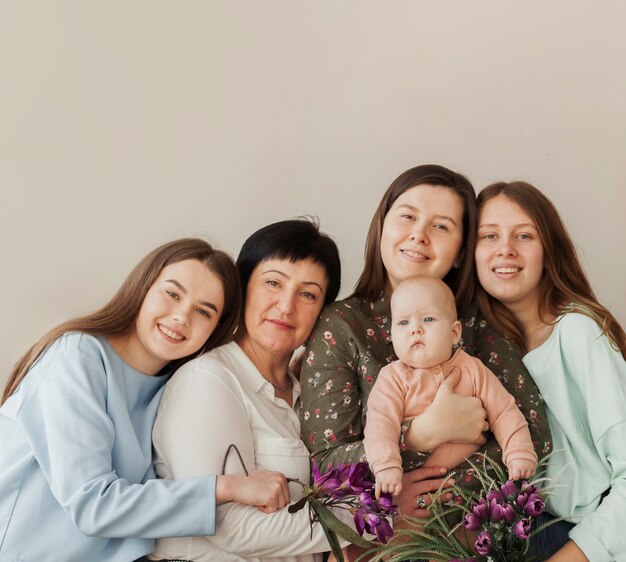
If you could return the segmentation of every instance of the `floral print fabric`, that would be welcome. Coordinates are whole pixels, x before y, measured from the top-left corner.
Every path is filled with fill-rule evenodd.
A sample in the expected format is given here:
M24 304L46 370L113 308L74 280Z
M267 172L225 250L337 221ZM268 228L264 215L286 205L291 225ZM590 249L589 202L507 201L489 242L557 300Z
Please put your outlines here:
M314 460L323 467L335 466L339 463L365 461L362 439L366 419L367 399L381 367L396 359L391 339L391 318L389 302L385 296L373 301L352 297L329 305L324 309L309 340L303 362L301 377L302 390L301 427L302 437ZM463 328L461 344L466 352L481 359L494 373L513 396L528 422L535 449L540 458L552 449L551 438L542 399L536 386L523 365L519 351L491 328L478 312L478 308L474 305L461 320ZM404 471L421 466L427 455L402 449ZM493 437L479 450L500 460L501 450ZM456 475L457 482L471 481L471 469Z

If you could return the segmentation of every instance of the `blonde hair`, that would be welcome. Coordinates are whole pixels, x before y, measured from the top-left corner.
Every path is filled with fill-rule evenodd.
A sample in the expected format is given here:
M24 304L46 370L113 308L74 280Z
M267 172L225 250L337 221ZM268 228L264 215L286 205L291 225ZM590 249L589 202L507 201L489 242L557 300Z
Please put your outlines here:
M220 278L224 292L224 308L217 326L202 348L195 353L172 363L172 367L176 368L204 351L225 343L232 339L241 310L241 293L238 274L232 258L222 251L213 249L211 245L201 239L193 238L184 238L162 245L143 258L131 272L111 300L100 309L88 315L67 321L49 331L19 359L11 373L0 403L4 403L16 389L34 363L58 337L68 332L78 332L107 337L124 335L134 328L135 321L148 291L164 268L168 265L190 259L199 261Z

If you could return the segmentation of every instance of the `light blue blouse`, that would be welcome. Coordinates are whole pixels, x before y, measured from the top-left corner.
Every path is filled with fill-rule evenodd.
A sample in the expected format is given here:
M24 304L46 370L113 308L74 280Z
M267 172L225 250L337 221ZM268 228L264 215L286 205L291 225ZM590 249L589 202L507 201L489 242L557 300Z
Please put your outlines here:
M580 547L591 562L626 561L626 534L623 529L626 515L626 362L620 353L613 348L594 320L580 313L568 313L560 318L547 341L526 355L523 360L544 398L553 438L554 451L562 451L553 456L548 467L548 475L558 486L546 505L550 512L577 524L570 533L570 538Z
M77 561L128 562L153 551L155 538L174 536L209 535L215 532L215 476L176 481L156 480L152 465L151 433L154 420L167 376L147 376L124 363L105 339L72 332L56 340L30 370L15 393L0 407L0 559L4 562Z

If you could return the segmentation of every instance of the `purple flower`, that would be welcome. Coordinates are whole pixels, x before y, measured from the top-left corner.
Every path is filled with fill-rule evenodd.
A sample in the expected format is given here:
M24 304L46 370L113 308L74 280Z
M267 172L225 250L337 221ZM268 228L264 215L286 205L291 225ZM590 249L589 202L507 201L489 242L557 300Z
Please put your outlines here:
M540 515L543 511L545 507L545 503L539 495L535 493L536 494L531 494L526 503L524 504L523 509L524 513L529 516L536 517Z
M537 486L526 481L523 481L521 487L521 491L529 495L536 493L538 493L538 489Z
M529 534L531 529L531 524L529 518L522 518L514 524L514 534L520 539L525 540L529 538Z
M505 499L502 493L498 490L492 490L487 494L486 498L489 503L491 500L495 500L498 503L503 503L501 502Z
M477 553L484 556L488 555L491 549L492 541L492 536L486 531L482 531L478 536L476 541L474 547Z
M379 523L376 527L376 535L379 541L383 543L387 543L387 538L393 536L393 531L390 525L386 518L381 518Z
M473 505L471 509L474 515L480 519L480 521L484 521L488 520L489 516L489 506L486 501L482 498L480 498L479 502Z
M366 479L368 472L368 464L363 461L358 463L344 465L340 463L336 469L336 478L340 481L339 488L331 496L336 499L347 495L357 495L372 487L372 483Z
M515 519L516 515L516 514L515 510L512 505L511 505L507 503L501 506L502 517L505 521L510 522L511 522Z
M518 489L513 482L509 480L504 484L502 485L500 489L503 495L508 498L511 499L518 494Z
M388 537L393 536L393 531L387 519L374 513L365 513L359 510L355 510L354 516L355 527L358 533L362 535L364 531L376 536L380 542L386 543Z
M395 513L397 510L397 506L393 502L393 498L392 494L388 493L382 493L378 500L378 504L380 508L384 511L388 513Z
M515 501L516 504L519 509L522 510L528 499L529 495L530 494L524 493L520 493L522 494L519 494Z
M474 531L478 530L481 526L482 520L473 513L466 513L463 523L464 527L470 531Z
M497 503L495 499L492 499L489 503L489 512L490 520L494 522L498 522L503 519L502 508L502 504Z
M333 496L339 488L341 482L337 477L337 469L332 469L321 475L318 464L314 463L312 468L313 484L314 491L316 496L324 495Z

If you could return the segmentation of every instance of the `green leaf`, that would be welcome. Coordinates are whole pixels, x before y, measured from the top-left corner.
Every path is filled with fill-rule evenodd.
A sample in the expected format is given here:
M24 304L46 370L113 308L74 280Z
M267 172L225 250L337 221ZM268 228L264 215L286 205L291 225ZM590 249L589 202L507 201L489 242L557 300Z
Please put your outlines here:
M294 513L302 509L306 504L309 498L305 496L299 500L295 503L289 506L288 511L288 512L293 514Z
M373 544L365 539L350 527L337 518L326 506L316 499L311 499L311 505L318 518L323 528L330 530L349 542L357 545L363 548L371 548Z

